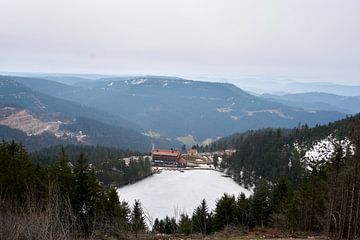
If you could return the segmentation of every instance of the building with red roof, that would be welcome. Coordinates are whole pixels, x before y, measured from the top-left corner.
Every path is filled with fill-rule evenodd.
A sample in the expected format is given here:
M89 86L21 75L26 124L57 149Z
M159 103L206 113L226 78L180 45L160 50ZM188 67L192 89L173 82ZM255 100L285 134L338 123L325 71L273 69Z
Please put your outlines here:
M154 149L152 152L152 161L154 165L161 166L186 166L186 160L182 158L180 152L176 150L170 149L172 150L168 150Z

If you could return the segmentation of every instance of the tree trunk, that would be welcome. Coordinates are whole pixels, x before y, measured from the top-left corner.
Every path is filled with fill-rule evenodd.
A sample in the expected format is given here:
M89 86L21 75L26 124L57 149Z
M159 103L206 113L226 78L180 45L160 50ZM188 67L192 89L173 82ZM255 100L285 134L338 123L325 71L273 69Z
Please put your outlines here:
M330 236L331 228L331 224L333 216L333 211L335 202L336 194L337 196L336 188L338 184L338 169L336 169L336 173L334 183L333 183L331 188L329 191L329 208L328 215L327 230L327 234L328 238Z
M341 219L341 226L340 231L339 238L341 238L344 236L346 220L347 213L348 199L349 194L348 191L347 187L349 183L348 175L346 175L345 178L343 192L343 197L341 213L340 215Z
M351 238L352 227L352 223L353 219L352 220L353 214L354 201L355 195L356 178L356 172L355 174L351 190L351 194L350 209L348 223L348 229L347 236L347 240L350 240Z
M360 225L359 221L359 217L360 205L360 186L358 189L357 202L357 204L355 218L354 227L355 225L354 230L354 235L357 235L358 233L359 223Z

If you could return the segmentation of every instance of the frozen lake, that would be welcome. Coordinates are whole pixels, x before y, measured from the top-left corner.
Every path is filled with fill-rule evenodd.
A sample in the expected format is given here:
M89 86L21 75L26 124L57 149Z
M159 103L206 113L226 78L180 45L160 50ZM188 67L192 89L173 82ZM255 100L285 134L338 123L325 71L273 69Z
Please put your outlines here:
M166 216L179 217L180 213L186 213L190 216L195 208L199 205L202 199L205 198L210 209L214 209L216 201L219 198L225 193L233 194L237 196L242 192L248 197L251 192L240 186L230 178L222 177L222 173L211 170L187 170L182 173L178 171L163 171L159 174L154 175L134 184L123 187L118 189L118 193L120 200L128 201L132 207L135 199L139 199L144 209L153 219L158 218L163 218Z

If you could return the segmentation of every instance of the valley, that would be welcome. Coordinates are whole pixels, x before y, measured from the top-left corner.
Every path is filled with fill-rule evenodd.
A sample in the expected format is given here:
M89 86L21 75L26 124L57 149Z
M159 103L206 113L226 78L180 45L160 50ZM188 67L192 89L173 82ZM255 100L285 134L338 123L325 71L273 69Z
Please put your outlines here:
M92 214L97 214L94 223L112 226L109 222L115 221L122 234L136 234L137 226L145 237L162 235L190 234L191 238L210 235L214 239L230 236L260 236L267 237L312 236L315 231L321 240L326 225L331 230L331 234L343 234L332 227L332 221L327 216L332 210L322 201L333 201L332 207L337 210L348 206L349 201L336 197L337 188L333 176L353 200L360 195L356 192L350 194L351 188L358 189L358 183L351 183L347 179L357 179L357 137L359 114L348 115L357 103L357 97L340 98L350 108L343 108L336 104L340 97L331 95L337 101L329 102L328 95L315 93L280 96L268 95L254 96L231 84L195 81L181 78L157 76L138 76L103 78L98 79L72 78L69 85L44 79L9 76L0 76L0 135L4 140L0 146L0 157L18 159L19 161L2 161L5 178L0 183L8 187L7 181L18 181L5 169L17 169L21 175L26 168L32 178L28 180L40 194L43 190L37 182L53 181L67 193L72 208L87 219ZM85 194L82 201L90 207L87 211L80 210L78 196ZM15 188L10 194L14 198L24 198ZM339 218L353 217L354 213L342 212ZM140 225L133 225L135 213ZM297 233L290 233L286 230L289 226ZM20 164L20 167L8 167L8 164ZM101 226L96 224L97 231L103 231ZM23 187L22 180L16 184ZM242 229L252 229L245 233ZM87 181L81 180L86 175ZM88 192L81 193L82 188Z
M269 239L360 240L360 1L288 0L151 0L75 0L0 0L0 240L214 240Z
M150 76L114 77L79 81L71 85L64 84L45 79L6 76L6 79L15 81L33 90L39 91L44 94L80 104L98 111L103 111L107 114L91 114L79 110L77 115L81 114L86 117L94 118L106 123L132 129L152 139L158 139L172 141L173 147L178 147L182 144L193 144L213 141L219 138L238 132L243 132L250 129L259 129L269 127L294 127L301 123L306 123L310 126L314 126L343 118L347 114L335 109L308 109L276 102L265 98L252 95L232 84L224 83L204 82L172 77Z

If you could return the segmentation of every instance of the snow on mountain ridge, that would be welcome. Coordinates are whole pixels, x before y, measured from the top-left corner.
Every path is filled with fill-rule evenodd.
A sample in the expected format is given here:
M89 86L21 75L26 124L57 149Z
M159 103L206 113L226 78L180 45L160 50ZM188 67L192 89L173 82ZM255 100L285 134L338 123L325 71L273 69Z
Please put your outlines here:
M139 79L135 79L130 82L134 85L139 85L144 83L148 81L149 80L145 78L141 78Z

